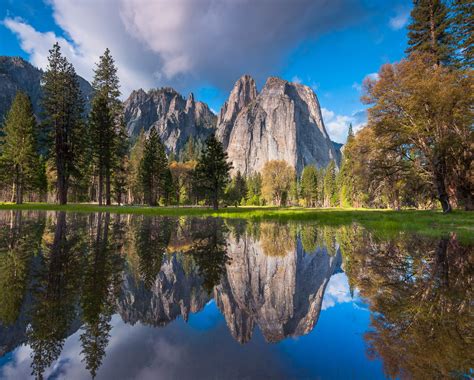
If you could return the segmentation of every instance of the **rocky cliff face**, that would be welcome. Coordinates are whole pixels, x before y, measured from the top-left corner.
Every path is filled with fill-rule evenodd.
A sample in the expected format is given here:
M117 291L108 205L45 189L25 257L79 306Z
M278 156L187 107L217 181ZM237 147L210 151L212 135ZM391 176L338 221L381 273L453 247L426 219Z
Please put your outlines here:
M216 287L214 297L219 308L224 315L230 331L234 338L242 344L251 339L254 328L257 324L268 342L276 342L290 336L299 336L309 333L317 323L326 286L331 276L340 265L341 259L339 251L335 256L329 255L326 249L319 248L311 254L304 253L300 240L296 242L296 249L290 252L281 252L281 255L265 255L261 241L257 241L246 235L238 241L230 237L228 253L230 260L226 267L226 273L220 285Z
M227 150L230 160L234 167L234 173L239 170L246 175L261 170L266 162L270 160L285 160L300 173L307 164L314 164L320 167L325 167L330 161L338 159L335 148L326 131L322 117L318 100L313 91L307 86L288 82L271 76L267 81L260 94L256 95L254 83L248 76L243 76L236 84L227 103L223 107L217 128L217 133ZM236 104L231 111L229 106Z
M257 97L257 91L254 79L248 75L244 75L236 82L233 89L230 94L229 98L222 107L217 120L217 129L216 136L223 144L225 149L228 149L230 135L237 117L242 110Z
M41 120L41 110L40 101L42 92L40 84L43 72L20 57L14 57L0 56L0 123L9 109L17 91L21 90L25 92L30 96L36 116ZM85 101L87 110L88 109L92 93L92 87L87 81L79 76L79 82Z
M172 88L162 88L146 92L142 90L133 91L124 104L125 119L129 135L134 136L138 135L141 129L148 131L152 128L156 128L161 139L169 152L178 153L183 147L190 137L202 140L215 130L216 116L212 113L207 105L201 102L195 100L192 92L187 99L184 98Z
M195 270L187 274L176 253L164 262L158 275L150 289L146 288L143 283L137 282L131 273L124 274L124 278L121 295L117 302L117 309L123 320L128 323L134 324L138 322L153 326L163 326L180 316L186 321L190 313L199 312L209 300L209 296L202 287L202 280Z

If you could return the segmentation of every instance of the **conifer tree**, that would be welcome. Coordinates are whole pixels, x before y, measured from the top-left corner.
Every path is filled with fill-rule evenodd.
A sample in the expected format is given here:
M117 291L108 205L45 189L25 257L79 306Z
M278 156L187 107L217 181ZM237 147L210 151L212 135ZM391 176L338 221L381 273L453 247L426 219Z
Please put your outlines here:
M336 170L335 163L332 159L331 161L325 170L324 181L324 203L326 207L334 206L336 203Z
M38 152L37 141L37 126L31 102L28 96L23 92L19 91L14 98L12 105L6 117L4 131L5 135L4 140L3 150L1 158L1 166L3 173L3 177L9 179L13 185L12 200L20 205L23 201L24 193L29 190L45 190L44 175L43 171L44 167L41 162Z
M318 196L318 175L316 167L313 165L309 165L304 168L302 173L301 180L301 191L307 207L314 207L316 204Z
M472 68L474 64L474 2L471 0L453 0L453 24L455 43L455 47L458 51L461 65L467 68Z
M163 196L165 192L165 186L166 172L168 168L168 164L164 146L161 142L156 129L152 128L150 133L144 144L143 156L140 165L139 173L145 201L149 206L155 206L158 204L160 196Z
M93 83L94 93L93 108L91 114L91 121L92 145L99 182L99 204L102 203L103 186L105 185L105 198L107 206L111 204L112 180L112 176L114 172L120 165L127 152L123 148L123 141L119 140L128 138L123 135L123 108L120 99L120 85L114 60L107 48L101 57L94 72L94 78Z
M66 204L71 176L81 177L80 169L86 142L84 140L87 135L84 127L83 116L84 104L80 89L77 75L73 67L61 53L60 45L56 42L49 52L47 69L43 76L43 88L42 105L45 115L44 126L48 133L47 147L54 162L57 178L56 184L57 192L57 198L60 204Z
M195 172L195 182L199 193L205 197L211 204L214 209L218 209L218 204L224 193L224 189L231 179L229 173L232 167L231 163L226 162L228 157L221 143L216 139L214 133L206 140L206 144L198 161Z
M142 185L140 177L140 167L143 156L145 142L146 138L144 130L142 129L137 137L135 142L130 151L130 155L128 172L127 179L129 193L128 198L128 203L140 203L142 200L142 196L143 192Z
M407 53L418 52L426 52L435 56L438 63L447 64L452 63L453 54L452 37L449 32L450 22L448 15L448 9L442 0L413 0L414 6L411 15L412 20L408 28L408 46Z

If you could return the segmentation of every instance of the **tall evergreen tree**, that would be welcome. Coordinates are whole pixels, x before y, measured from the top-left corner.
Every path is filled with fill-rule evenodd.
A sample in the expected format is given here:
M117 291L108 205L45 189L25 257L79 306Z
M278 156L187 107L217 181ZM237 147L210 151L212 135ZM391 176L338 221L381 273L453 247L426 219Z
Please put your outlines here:
M130 151L130 155L129 166L127 175L128 191L129 191L128 198L128 203L140 203L142 199L143 190L141 185L142 183L140 177L140 167L143 156L145 142L146 138L144 130L142 129L137 137L135 142Z
M408 28L408 46L407 53L418 52L426 52L435 56L438 63L448 64L452 63L453 56L452 36L449 32L450 22L448 15L448 9L442 0L413 0L414 6L411 15L412 20Z
M324 178L324 203L326 207L334 206L336 203L336 169L335 162L332 160L326 168Z
M316 204L318 196L318 173L316 167L313 165L309 165L304 168L302 173L301 180L301 187L302 195L305 200L306 207L314 207Z
M164 146L161 142L156 129L152 128L149 135L144 144L143 156L140 165L139 173L145 201L149 206L155 206L158 204L160 196L164 195L165 189L166 172L168 168L168 163Z
M114 135L112 115L106 97L100 94L95 96L92 103L92 107L89 119L91 138L91 142L95 166L98 179L98 200L100 206L102 204L104 192L103 191L105 177L110 175L113 149L112 145L114 140ZM110 189L108 189L109 192L106 191L107 204L110 204Z
M37 140L37 126L31 102L28 96L19 90L6 117L4 131L5 135L4 140L3 150L1 158L1 166L3 177L9 179L13 185L12 200L19 204L23 203L23 196L26 190L37 190L44 191L46 187L44 169L38 153Z
M453 25L455 41L455 47L458 51L461 65L468 68L472 68L474 65L474 2L471 0L453 0Z
M105 198L107 206L111 204L112 180L112 176L115 170L120 168L123 159L127 152L123 148L123 142L118 140L127 137L123 135L123 108L120 99L120 85L114 60L107 48L101 57L94 72L93 88L94 88L93 112L91 114L91 132L94 136L92 143L99 182L99 204L102 204L102 189L105 183Z
M217 210L219 201L223 196L225 187L229 183L230 179L229 173L232 167L230 163L227 162L228 157L221 143L216 138L213 133L206 141L206 144L198 161L195 172L195 182L200 193L202 195L209 201L214 209Z
M66 204L71 176L80 176L80 162L85 144L84 138L86 135L83 120L84 104L80 89L77 75L73 67L61 53L60 45L56 42L49 52L47 69L43 76L43 89L42 104L45 114L44 125L48 133L47 145L53 158L57 177L56 185L57 191L57 198L60 204Z

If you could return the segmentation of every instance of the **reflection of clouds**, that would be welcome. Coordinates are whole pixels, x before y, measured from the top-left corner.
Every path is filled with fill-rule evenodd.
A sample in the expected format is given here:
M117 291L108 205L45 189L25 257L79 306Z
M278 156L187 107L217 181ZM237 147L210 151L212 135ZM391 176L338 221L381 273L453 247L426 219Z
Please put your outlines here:
M350 288L347 277L345 273L337 273L332 276L329 281L324 294L321 310L325 310L334 306L340 303L345 303L353 301L350 292Z

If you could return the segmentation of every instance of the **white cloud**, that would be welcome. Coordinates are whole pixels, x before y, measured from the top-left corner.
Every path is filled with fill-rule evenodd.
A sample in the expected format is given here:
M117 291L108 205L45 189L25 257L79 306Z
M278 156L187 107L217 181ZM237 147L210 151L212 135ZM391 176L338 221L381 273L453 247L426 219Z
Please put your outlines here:
M392 17L389 20L389 25L392 30L399 30L406 26L409 20L410 16L410 10L406 8L400 8L396 10L396 14Z
M360 92L362 91L362 84L364 80L368 78L372 80L378 80L379 78L379 74L376 72L375 72L367 75L366 75L361 83L357 82L354 82L351 87L357 91Z
M302 82L301 78L295 75L295 76L292 77L291 82L298 84L301 84Z
M332 140L339 143L345 143L348 134L349 124L353 123L352 124L354 132L356 133L366 125L366 114L365 110L361 110L354 113L350 115L340 115L326 108L321 108L324 123L327 131L331 139Z
M345 273L339 273L332 275L326 288L323 299L321 309L325 310L338 304L343 303L351 302L352 298L350 292L350 288L347 277Z
M57 39L79 74L90 81L94 65L107 46L116 60L125 97L133 89L170 85L184 92L204 83L228 91L239 76L245 72L252 74L257 81L262 81L281 65L289 51L305 38L314 38L321 34L358 21L365 11L358 0L301 0L294 2L283 0L268 1L238 0L173 0L84 0L80 1L60 0L47 0L51 5L55 22L64 32L64 38L51 32L42 33L32 27L28 22L9 17L4 20L5 25L18 36L23 49L30 54L32 63L44 68L48 51Z

